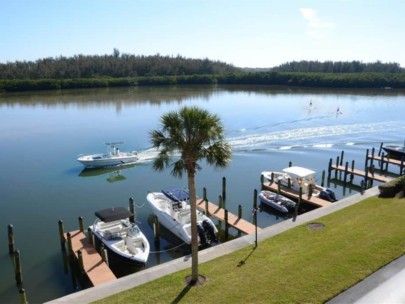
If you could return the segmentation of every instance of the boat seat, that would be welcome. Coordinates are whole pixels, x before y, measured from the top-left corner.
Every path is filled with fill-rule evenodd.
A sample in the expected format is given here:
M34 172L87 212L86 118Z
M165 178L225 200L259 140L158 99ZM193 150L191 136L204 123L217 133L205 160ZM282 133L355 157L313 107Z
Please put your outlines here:
M127 249L131 254L135 255L144 251L143 240L140 238L133 239L129 238L128 237L126 241L127 243Z

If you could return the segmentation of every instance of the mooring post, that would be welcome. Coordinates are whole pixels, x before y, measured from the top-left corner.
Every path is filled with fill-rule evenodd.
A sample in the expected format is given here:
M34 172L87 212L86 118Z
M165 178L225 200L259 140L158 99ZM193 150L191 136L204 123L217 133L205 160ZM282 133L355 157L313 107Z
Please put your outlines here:
M404 164L404 160L405 158L403 154L401 157L401 161L400 166L399 175L402 175L403 173Z
M345 185L346 183L348 172L348 162L345 163L344 179L344 181Z
M79 221L80 232L84 232L84 230L83 217L80 216L78 219Z
M155 242L159 242L159 229L160 231L159 225L159 221L157 216L155 214L154 217L154 221L153 225L154 231L154 236Z
M275 182L274 181L274 172L271 172L271 183Z
M341 152L340 165L341 167L343 165L344 151L342 150Z
M19 290L20 298L20 302L21 304L25 304L29 303L27 301L26 293L24 288L22 288Z
M222 195L219 195L219 199L218 197L219 203L219 207L224 209L223 206L223 202Z
M366 167L365 170L365 174L364 178L365 188L366 190L368 183L368 167Z
M289 176L288 181L288 188L291 188L291 180Z
M69 254L71 254L72 250L72 245L71 234L69 231L67 234L67 241Z
M325 170L323 170L322 173L322 177L321 186L324 187L325 174Z
M14 252L15 270L15 277L17 285L20 286L22 285L22 274L21 267L20 256L20 252L21 251L17 250Z
M257 189L254 189L253 202L253 208L256 209L257 207L257 198L258 194L257 193Z
M224 217L225 225L225 238L227 241L229 236L228 217L228 211L229 210L225 209Z
M83 258L81 250L78 250L77 253L78 259L79 269L81 273L84 273L85 272Z
M339 156L337 156L336 163L335 178L336 180L337 178L338 173L339 169L338 171L339 163Z
M8 241L9 253L10 255L14 254L15 250L14 239L13 226L14 225L10 224L8 226Z
M373 147L371 151L373 151L371 153L370 166L373 166L375 152L375 148Z
M207 191L205 187L203 189L203 200L205 204L205 215L208 216L209 216L208 202L207 195Z
M129 199L129 209L132 214L132 215L129 219L131 223L135 223L135 215L134 200L131 196Z
M61 220L58 221L59 232L61 247L62 250L65 250L65 244L66 240L64 234L64 230L63 221Z
M223 203L223 207L225 210L226 202L226 177L223 177L222 180L222 195Z
M303 191L301 186L299 189L299 201L300 203L302 199L302 195Z
M354 174L355 160L352 160L351 169L350 182L352 183L354 178Z
M262 173L260 177L260 182L263 187L264 181L264 176Z
M242 217L242 206L240 203L238 206L238 219L241 219Z
M289 167L293 166L292 165L292 162L290 160L289 162Z
M87 229L87 242L92 245L94 245L93 242L93 237L92 230L89 226Z
M380 146L378 154L378 156L381 156L382 149L383 145L383 143L381 143Z
M328 166L328 179L329 181L331 177L332 165L332 158L330 158Z
M383 151L381 155L380 169L382 172L383 168L383 167L385 159L385 154Z
M106 249L104 245L105 244L101 244L101 256L103 261L108 265L109 265L108 254Z
M368 166L368 161L369 149L366 150L365 166L365 171Z

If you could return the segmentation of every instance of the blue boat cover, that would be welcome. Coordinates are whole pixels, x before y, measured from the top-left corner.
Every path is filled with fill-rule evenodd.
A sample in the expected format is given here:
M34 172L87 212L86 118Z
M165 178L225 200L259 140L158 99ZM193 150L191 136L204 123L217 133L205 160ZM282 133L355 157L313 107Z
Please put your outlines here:
M175 202L185 201L185 200L189 199L189 193L188 189L176 188L169 188L162 190L162 192L164 195L170 199Z

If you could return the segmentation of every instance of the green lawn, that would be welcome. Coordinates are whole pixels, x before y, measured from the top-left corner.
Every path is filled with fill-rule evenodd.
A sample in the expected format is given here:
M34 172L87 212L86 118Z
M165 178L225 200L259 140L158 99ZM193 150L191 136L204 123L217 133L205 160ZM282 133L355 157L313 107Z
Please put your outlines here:
M357 204L316 220L326 226L320 230L310 230L305 224L259 243L256 249L251 246L200 265L200 274L205 275L208 279L203 286L189 287L184 285L184 278L191 273L189 269L173 274L102 300L96 303L269 303L323 303L405 253L405 199L392 199L370 198Z

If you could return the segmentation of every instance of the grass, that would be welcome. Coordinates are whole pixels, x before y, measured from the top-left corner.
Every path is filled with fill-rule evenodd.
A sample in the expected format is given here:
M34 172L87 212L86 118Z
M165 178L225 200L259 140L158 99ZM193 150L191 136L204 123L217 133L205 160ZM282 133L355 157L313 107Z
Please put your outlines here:
M203 286L191 287L184 285L184 278L190 274L190 269L175 273L135 288L101 300L97 303L214 303L322 303L332 298L405 253L405 199L392 199L370 198L355 205L316 220L326 226L320 230L310 230L306 225L302 225L269 239L259 242L258 248L248 247L200 265L198 272L208 278Z

